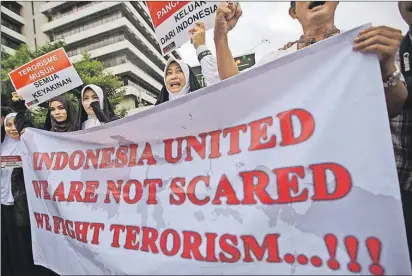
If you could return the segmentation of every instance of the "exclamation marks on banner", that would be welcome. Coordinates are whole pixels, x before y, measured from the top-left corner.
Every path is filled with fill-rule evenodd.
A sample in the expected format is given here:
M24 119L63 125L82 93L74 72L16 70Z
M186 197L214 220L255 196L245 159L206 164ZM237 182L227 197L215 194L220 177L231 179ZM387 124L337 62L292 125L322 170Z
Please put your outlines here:
M378 239L373 237L369 237L366 241L366 245L368 249L370 256L372 260L372 263L369 268L370 272L375 275L383 275L384 271L383 267L379 264L380 255L381 251L381 243Z
M331 257L328 261L327 264L331 269L335 270L339 269L340 265L338 261L336 259L337 239L334 235L330 234L326 234L324 239L330 256Z
M366 241L366 246L371 257L372 263L369 267L369 271L374 275L384 275L384 270L380 263L381 243L378 239L373 237L369 237ZM361 270L361 266L357 260L359 245L359 241L353 236L347 236L344 240L345 245L350 261L347 266L350 272L359 273ZM328 267L334 270L338 270L340 267L340 265L336 258L336 253L338 242L336 236L332 234L326 234L324 238L325 242L330 258L327 262Z
M336 236L332 234L325 234L324 239L329 256L328 260L324 262L320 257L316 256L311 257L301 254L294 254L286 253L283 258L284 261L289 264L309 265L309 264L315 267L320 267L323 265L327 265L330 269L335 270L343 269L343 265L337 260L337 256L338 240ZM366 239L366 247L369 253L372 262L369 266L369 272L375 275L384 275L385 271L380 262L380 257L382 246L380 241L374 237L370 237ZM357 238L353 236L346 236L344 239L344 244L350 260L347 267L350 272L357 273L361 272L362 267L358 261L359 242Z
M358 246L358 241L355 237L351 236L347 236L345 239L345 243L348 254L350 258L350 261L348 265L348 269L353 272L356 273L360 272L361 268L360 264L355 260L357 260Z

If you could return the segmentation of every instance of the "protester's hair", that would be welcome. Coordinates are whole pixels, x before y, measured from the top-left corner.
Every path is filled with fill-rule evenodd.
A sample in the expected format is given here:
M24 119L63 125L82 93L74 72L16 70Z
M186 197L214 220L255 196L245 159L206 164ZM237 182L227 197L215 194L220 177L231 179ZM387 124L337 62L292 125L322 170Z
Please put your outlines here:
M189 83L190 89L189 93L192 92L193 92L201 88L201 86L195 74L190 66L188 66L189 68ZM162 88L159 96L155 104L156 105L162 104L163 103L169 101L169 94L166 87L166 84L164 84Z
M295 10L296 6L296 1L291 1L291 3L290 4L292 9Z
M10 113L13 113L14 112L12 108L5 106L3 107L1 107L1 117L5 117L4 118Z

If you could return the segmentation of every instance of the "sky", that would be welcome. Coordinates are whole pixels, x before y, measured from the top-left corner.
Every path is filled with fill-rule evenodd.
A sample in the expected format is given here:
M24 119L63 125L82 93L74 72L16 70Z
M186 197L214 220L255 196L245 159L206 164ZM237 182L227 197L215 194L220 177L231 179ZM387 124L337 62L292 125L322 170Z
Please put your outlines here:
M290 2L255 2L241 2L243 14L237 25L229 34L229 41L230 47L234 56L239 56L248 53L255 52L257 61L264 55L271 51L276 50L284 45L288 42L297 40L303 32L298 21L291 18L288 13ZM373 26L385 25L399 29L404 33L408 30L408 26L403 20L400 15L397 2L340 2L336 12L335 23L336 27L342 30L349 30L355 27L371 22ZM178 51L181 55L183 60L192 66L199 64L196 55L194 47L188 42L183 45ZM206 31L206 44L213 53L215 53L215 49L213 41L213 29ZM270 42L261 43L263 39Z

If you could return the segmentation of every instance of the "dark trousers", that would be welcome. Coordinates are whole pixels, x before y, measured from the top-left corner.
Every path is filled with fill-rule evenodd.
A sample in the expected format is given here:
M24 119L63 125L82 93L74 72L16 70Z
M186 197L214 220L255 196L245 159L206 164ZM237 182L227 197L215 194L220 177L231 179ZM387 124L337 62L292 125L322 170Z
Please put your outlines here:
M15 255L14 248L12 244L16 239L15 234L15 222L13 212L13 206L5 205L1 205L1 275L8 276L13 275L13 268L14 266L12 262L12 256Z
M2 241L1 250L1 276L18 276L22 275L27 276L48 276L57 275L48 269L34 264L32 251L31 232L30 226L17 226L13 206L1 205L1 243Z

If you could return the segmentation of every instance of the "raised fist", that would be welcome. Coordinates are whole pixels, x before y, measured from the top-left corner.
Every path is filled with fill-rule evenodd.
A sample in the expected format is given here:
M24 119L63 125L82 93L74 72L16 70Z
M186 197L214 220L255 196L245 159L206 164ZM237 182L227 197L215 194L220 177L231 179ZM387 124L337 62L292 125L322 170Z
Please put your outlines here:
M188 30L191 35L191 42L194 46L196 50L200 45L205 45L205 26L203 22L200 21L196 22L194 27Z
M239 19L242 14L242 9L241 11L240 3L236 2L228 1L226 2L222 2L219 6L216 12L215 25L214 31L215 35L215 39L216 37L228 35L226 34L235 27Z
M11 93L12 97L12 101L15 102L23 100L24 99L20 96L19 96L17 92L13 92Z

